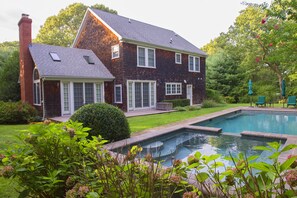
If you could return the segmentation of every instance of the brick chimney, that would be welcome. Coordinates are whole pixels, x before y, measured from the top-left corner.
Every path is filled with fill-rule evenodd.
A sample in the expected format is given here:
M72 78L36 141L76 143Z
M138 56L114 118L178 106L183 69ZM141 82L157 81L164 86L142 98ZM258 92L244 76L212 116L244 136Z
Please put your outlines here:
M22 102L26 102L32 105L33 105L33 72L34 66L32 58L29 51L29 45L32 43L31 30L32 19L30 19L28 14L22 14L22 16L19 22L18 21L19 31L19 35L20 57L20 78L21 98Z

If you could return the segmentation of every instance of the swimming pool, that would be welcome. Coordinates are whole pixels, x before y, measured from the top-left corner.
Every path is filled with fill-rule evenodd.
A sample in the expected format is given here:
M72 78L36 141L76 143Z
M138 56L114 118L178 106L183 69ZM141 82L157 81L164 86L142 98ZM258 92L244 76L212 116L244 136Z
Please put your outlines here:
M240 133L244 131L266 132L278 134L297 135L297 112L283 112L251 111L241 110L241 111L211 119L201 122L192 124L198 126L204 126L211 127L222 128L222 132L233 133Z
M248 156L254 155L258 155L262 156L258 159L263 159L263 157L268 155L267 151L256 151L252 149L255 146L262 146L267 145L267 142L276 141L278 140L272 139L254 138L220 134L215 134L198 132L194 130L188 129L181 129L176 131L168 133L168 134L151 138L136 144L143 148L143 149L139 157L144 157L147 153L151 153L154 159L161 161L163 165L167 166L171 166L173 159L180 159L185 161L189 155L194 155L198 151L205 155L217 154L221 154L222 156L220 160L227 166L233 166L232 162L227 161L223 159L225 156L229 156L229 154L236 156L241 152L246 154ZM124 148L113 150L125 154L132 145L131 145Z

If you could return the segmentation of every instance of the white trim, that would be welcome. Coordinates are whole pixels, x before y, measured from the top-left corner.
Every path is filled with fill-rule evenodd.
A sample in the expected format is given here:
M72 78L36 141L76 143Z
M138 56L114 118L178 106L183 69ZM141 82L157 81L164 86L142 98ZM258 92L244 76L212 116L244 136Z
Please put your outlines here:
M156 53L154 48L149 48L141 46L137 46L137 67L150 68L156 68ZM139 62L139 48L140 48L144 49L144 53L145 65L140 65ZM148 50L153 50L154 54L154 66L150 66L148 65L149 61L148 61L149 59L148 54Z
M123 38L119 41L122 42L123 42L136 45L142 46L150 48L160 49L173 52L177 52L185 54L187 54L195 56L203 57L207 57L207 55L205 54L201 54L194 52L183 50L178 49L174 48L171 48L164 46L157 45L149 43L138 41L133 40L124 38Z
M187 84L186 89L186 95L187 99L190 99L190 105L193 105L193 88L192 84ZM188 98L188 87L191 87L191 98Z
M67 115L71 114L71 97L70 82L66 81L60 81L60 86L61 84L60 88L61 100L61 109L62 115ZM68 89L68 100L69 110L67 111L65 111L64 106L64 84L67 84L68 86L67 85Z
M193 56L189 55L188 58L188 70L189 72L200 73L200 57L196 56ZM193 70L190 69L190 58L193 58ZM196 57L198 60L198 64L199 62L198 66L199 70L196 70L195 67L196 61Z
M127 110L129 111L145 109L150 109L156 107L156 102L157 92L156 85L156 81L152 80L127 80ZM136 109L135 104L135 84L136 82L143 83L149 83L149 98L150 104L149 102L149 107L137 107ZM132 107L129 107L129 83L132 83ZM151 97L151 85L153 82L154 90L154 96L153 101L154 99L154 105L150 105L152 104ZM142 106L143 106L143 100L142 102ZM142 85L141 85L142 87L144 86ZM143 94L143 93L144 92L140 93Z
M83 19L81 23L78 31L74 40L74 41L71 46L72 48L75 47L76 43L77 45L78 38L81 33L81 32L85 25L86 21L87 14L89 10L89 8L88 8L84 15Z
M119 44L118 44L111 46L111 55L112 57L110 58L115 59L120 57L120 48ZM117 51L114 51L114 47L115 49L117 46L118 50L117 52L118 52L117 56L113 56L113 53Z
M74 88L73 84L76 83L82 83L83 85L83 104L85 104L85 83L93 83L93 87L94 93L93 95L94 99L94 103L97 103L96 92L96 84L102 85L101 86L101 101L102 103L105 102L104 83L103 81L95 81L97 82L91 81L79 81L73 80L75 81L60 81L61 86L60 87L61 105L61 111L62 115L72 115L74 112ZM64 83L68 83L69 99L69 112L65 112L64 109Z
M109 29L117 36L119 40L122 40L122 36L118 33L112 28L102 19L94 12L89 8L88 8L86 12L80 27L75 39L73 43L72 47L76 45L78 40L79 35L81 34L82 30L84 27L86 22L87 14L89 13L91 14L107 27Z
M33 70L33 76L32 74L33 82L33 105L37 106L41 106L41 84L40 77L38 69L35 67ZM36 101L40 103L35 103L35 84L39 86L38 87L39 91L38 90L39 96L39 101ZM35 80L35 71L37 71L38 72L38 76L39 78Z
M182 54L180 53L175 53L175 63L178 64L182 64ZM178 63L177 59L177 55L181 56L180 57L180 61Z
M165 95L182 95L182 83L168 82L170 83L165 83ZM172 85L175 85L176 87L176 93L172 93ZM170 85L171 93L168 93L167 90L167 85ZM177 88L178 84L180 87L180 93L177 92L178 89Z
M114 87L114 96L115 94L114 99L114 103L121 104L122 102L122 85L120 84L116 84ZM116 88L119 87L120 89L120 101L115 100L117 99L116 96Z

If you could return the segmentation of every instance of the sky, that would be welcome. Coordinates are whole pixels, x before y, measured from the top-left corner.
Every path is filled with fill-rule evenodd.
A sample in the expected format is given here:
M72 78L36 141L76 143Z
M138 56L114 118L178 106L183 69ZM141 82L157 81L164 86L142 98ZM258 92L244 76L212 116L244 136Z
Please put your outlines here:
M20 18L22 13L29 14L32 21L32 37L35 38L40 28L48 17L53 15L57 15L60 10L73 3L80 2L88 6L96 4L103 4L108 7L117 11L119 15L154 25L172 30L186 39L198 47L202 47L213 39L219 36L221 32L227 32L229 27L233 24L240 11L247 7L241 4L242 0L184 0L182 1L170 0L86 0L82 1L76 0L9 0L4 2L5 6L0 6L0 42L9 41L18 41L18 28L17 24ZM261 3L265 2L270 3L270 0L248 0L249 3Z

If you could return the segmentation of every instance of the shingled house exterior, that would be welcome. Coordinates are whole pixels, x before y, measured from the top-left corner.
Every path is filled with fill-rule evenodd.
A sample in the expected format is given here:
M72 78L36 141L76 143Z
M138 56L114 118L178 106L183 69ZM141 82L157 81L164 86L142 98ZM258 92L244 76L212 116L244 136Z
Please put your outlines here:
M20 74L21 96L21 100L35 106L40 112L44 118L65 115L70 115L81 106L85 104L97 102L104 102L104 83L108 81L113 81L114 77L107 69L94 53L90 50L39 44L33 44L31 37L31 26L32 20L24 14L19 22L20 50Z
M97 102L106 102L117 106L124 111L131 111L140 109L155 108L157 103L164 100L186 98L190 99L191 104L200 104L205 96L205 60L206 54L173 31L151 25L124 17L99 10L89 8L86 12L82 23L75 40L71 48L39 44L32 44L31 33L31 25L32 21L27 15L23 14L19 22L20 44L20 73L21 95L22 101L27 102L38 108L44 117L71 115L80 107L85 104Z
M72 47L79 48L90 49L95 53L115 78L114 82L107 83L106 95L105 101L112 104L116 105L125 111L149 108L154 108L157 102L170 99L189 98L192 104L200 104L205 96L205 62L206 54L202 51L173 31L162 28L124 17L95 9L89 8L86 13L78 33Z

